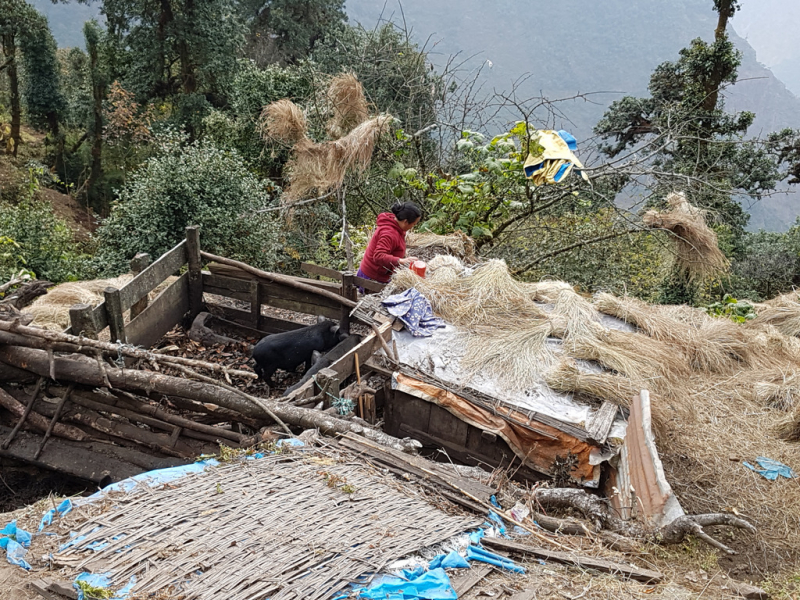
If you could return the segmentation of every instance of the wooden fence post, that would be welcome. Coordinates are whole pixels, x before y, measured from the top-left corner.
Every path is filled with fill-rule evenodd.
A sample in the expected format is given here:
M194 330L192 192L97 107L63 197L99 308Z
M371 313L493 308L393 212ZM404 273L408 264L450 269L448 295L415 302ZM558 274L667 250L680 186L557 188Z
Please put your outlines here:
M104 291L104 301L110 333L110 338L112 343L120 342L121 343L127 343L120 291L112 287L107 287Z
M151 256L146 253L138 253L130 262L130 266L131 272L135 275L139 274L151 264ZM130 313L130 321L143 312L148 305L148 295L146 295L131 306Z
M323 393L323 405L324 409L330 408L332 403L332 399L339 398L340 390L340 377L338 372L329 368L325 368L318 371L315 377L317 384Z
M189 284L189 308L192 318L196 317L202 311L203 295L200 248L200 230L199 226L191 226L186 228L186 246L189 275L188 286Z
M261 313L261 299L259 282L256 280L251 280L249 283L249 290L251 314L250 313L251 326L255 329L259 329L259 325Z
M355 283L354 284L355 273L347 271L342 273L342 280L341 295L350 300L357 300L357 289ZM350 312L352 309L346 306L341 306L340 331L345 334L350 334Z
M91 339L97 339L97 327L94 318L93 307L88 304L78 304L70 307L69 312L72 334L78 336L82 335Z

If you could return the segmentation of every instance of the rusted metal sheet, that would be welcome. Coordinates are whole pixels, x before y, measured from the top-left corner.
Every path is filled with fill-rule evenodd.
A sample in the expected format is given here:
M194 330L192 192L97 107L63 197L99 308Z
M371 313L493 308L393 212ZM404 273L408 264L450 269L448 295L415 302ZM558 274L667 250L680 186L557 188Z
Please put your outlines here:
M632 400L625 439L620 451L617 466L611 473L608 492L614 506L623 519L640 518L647 526L660 527L685 514L666 477L656 446L652 429L650 397L648 391L644 390Z
M432 413L425 431L420 432L430 439L443 439L458 435L458 439L449 440L460 446L468 446L469 431L464 427L460 427L459 421L501 438L523 463L537 472L548 475L570 476L576 483L595 485L599 478L599 466L591 465L590 456L598 447L584 439L580 439L548 424L537 422L526 423L528 415L509 409L500 414L477 405L451 391L443 389L431 383L421 381L398 372L395 376L395 390L423 400L450 413L458 420L448 423L441 422L443 417L434 420ZM407 423L408 419L400 417L400 421Z

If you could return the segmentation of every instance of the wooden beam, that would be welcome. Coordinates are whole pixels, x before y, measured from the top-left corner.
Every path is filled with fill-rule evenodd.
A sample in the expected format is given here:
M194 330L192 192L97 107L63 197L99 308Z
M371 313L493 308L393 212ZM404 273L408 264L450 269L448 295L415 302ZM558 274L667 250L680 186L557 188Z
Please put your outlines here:
M660 583L665 577L662 573L655 571L633 567L629 565L586 556L562 552L546 550L496 538L483 538L482 543L488 547L513 553L533 556L542 559L575 566L582 569L591 569L620 576L625 579L631 579L647 583Z
M127 343L127 340L124 321L124 317L120 291L112 287L107 287L104 291L104 303L110 331L110 338L112 343Z
M182 320L183 315L189 310L189 273L187 272L160 294L141 314L127 324L127 337L129 343L147 348L151 347L165 334Z
M461 598L476 585L485 579L492 570L491 566L483 564L481 565L472 567L460 577L454 577L452 583L458 598Z
M148 266L132 280L120 289L121 301L124 310L128 310L141 299L146 296L168 278L176 273L187 262L186 241L183 240Z
M137 276L151 264L152 260L149 254L145 253L138 253L130 262L131 272ZM132 319L139 315L147 306L149 301L147 294L144 294L142 298L133 304L130 309L130 319Z
M599 445L605 443L620 407L615 403L609 401L605 401L597 412L593 417L587 429L589 440Z
M215 320L212 325L216 322L223 329L230 329L233 334L259 339L269 334L291 331L305 327L305 324L260 315L258 327L254 328L250 326L250 312L215 304L207 303L209 310L213 313Z
M94 318L93 306L86 304L78 304L73 306L69 309L69 313L71 325L71 331L73 335L82 336L93 339L97 339L98 328Z
M188 295L189 311L192 318L196 317L202 311L203 289L201 271L200 226L191 226L186 228L186 250L189 276L188 281Z
M356 301L358 292L353 282L355 278L355 274L351 272L342 273L342 283L341 292L342 296L351 300ZM341 308L341 315L339 320L341 333L350 334L350 316L351 308L343 305Z
M379 293L385 288L387 284L382 283L375 281L356 276L354 279L354 283L358 286L367 290L373 292Z
M342 281L342 272L322 266L314 264L302 262L300 266L301 269L309 274L327 277L336 281Z

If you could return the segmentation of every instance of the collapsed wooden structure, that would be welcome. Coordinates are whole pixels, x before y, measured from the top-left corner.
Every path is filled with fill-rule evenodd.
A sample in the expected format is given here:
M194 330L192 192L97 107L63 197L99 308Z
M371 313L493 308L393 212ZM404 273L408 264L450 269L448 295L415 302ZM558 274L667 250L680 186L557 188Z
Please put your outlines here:
M217 452L220 445L238 448L258 444L267 425L291 434L291 429L316 428L328 435L354 433L402 452L423 446L446 451L449 456L468 465L506 468L517 478L604 487L622 515L643 512L658 523L667 509L681 513L658 464L648 422L634 422L639 435L630 435L615 467L597 458L606 451L608 434L617 411L616 405L606 404L591 422L580 426L516 407L470 389L452 389L445 383L399 364L392 338L394 324L370 296L357 303L357 287L379 292L380 284L314 265L302 265L306 273L326 280L270 273L201 251L198 228L189 227L185 239L150 265L147 255L138 255L130 265L137 276L121 289L106 289L104 302L97 306L77 305L70 309L71 326L64 332L47 332L12 321L0 321L0 455L72 475L103 485L149 469L186 462L199 455ZM187 329L194 322L214 336L228 334L251 339L298 328L301 324L264 315L262 305L336 319L347 332L357 322L369 332L362 338L354 335L330 353L288 393L278 399L259 397L247 391L256 375L217 364L154 352L149 349L179 323ZM146 295L176 273L179 277L150 303ZM342 399L352 401L350 414L342 415ZM626 489L636 489L643 502ZM374 425L383 417L383 430Z

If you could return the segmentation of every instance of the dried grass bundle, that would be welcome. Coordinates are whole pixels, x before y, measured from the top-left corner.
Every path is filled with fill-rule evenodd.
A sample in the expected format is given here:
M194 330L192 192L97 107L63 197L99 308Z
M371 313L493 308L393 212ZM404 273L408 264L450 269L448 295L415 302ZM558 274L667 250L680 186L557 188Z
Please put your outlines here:
M582 336L573 335L570 339L569 353L575 358L594 361L608 369L626 376L640 389L648 389L663 397L680 397L682 389L688 381L691 371L685 356L678 350L668 344L648 337L642 334L611 330L603 330L594 335Z
M571 289L562 289L556 294L551 317L557 324L554 329L558 331L559 337L565 340L565 344L569 346L572 336L585 337L593 334L600 329L599 323L600 315L593 305Z
M293 149L293 155L286 167L290 184L283 196L290 203L300 200L313 192L322 194L342 186L346 173L351 172L361 173L366 170L369 166L376 141L391 121L391 117L382 115L363 122L344 137L331 142L315 143L307 138L300 139Z
M92 306L96 306L104 301L103 291L108 287L121 288L133 278L129 273L116 278L63 283L50 289L47 294L38 298L28 307L23 311L35 317L32 324L49 330L62 331L70 325L69 309L76 304L88 304Z
M262 111L259 124L260 133L265 140L272 140L289 145L293 145L307 138L307 132L308 126L306 118L301 108L288 99L282 99L267 105Z
M578 394L595 398L601 401L612 401L624 407L630 406L631 400L641 390L628 378L621 375L609 373L594 373L581 371L575 360L567 358L561 361L556 368L551 370L545 374L545 380L548 386L555 391Z
M563 291L574 291L571 285L562 281L553 280L526 284L528 292L534 300L550 304L554 304L559 293Z
M783 296L779 301L769 305L765 309L758 313L758 315L751 323L756 326L761 325L772 325L784 335L795 337L800 337L800 303L793 301L785 301Z
M746 338L739 327L728 319L714 319L704 314L704 319L692 313L683 313L691 322L682 321L673 317L679 313L660 310L642 301L630 297L620 298L602 292L595 297L595 305L603 312L614 316L634 325L647 335L659 341L666 342L678 348L687 358L692 369L704 373L728 373L746 359Z
M716 233L708 227L705 221L706 212L690 204L682 193L673 193L666 198L671 210L662 212L652 210L646 212L643 218L644 223L648 228L668 230L674 235L676 248L676 262L679 268L685 272L689 279L702 278L725 270L729 264L727 259L718 247Z
M800 302L800 296L797 291L794 291L789 293L783 294L775 297L762 303L764 305L772 307L788 306L792 306Z
M469 264L476 262L474 241L460 230L448 235L440 235L428 232L408 232L406 240L408 255L415 256L423 260L430 261L436 256L449 254L457 257Z
M798 406L790 415L776 425L775 430L775 434L781 439L791 442L796 442L800 441L800 406Z
M364 93L362 85L353 73L343 73L333 78L328 86L327 95L333 114L327 128L330 136L334 138L339 138L346 135L367 119L369 115L369 108Z
M471 331L467 343L467 349L461 363L471 377L482 373L492 377L509 390L520 391L530 389L535 382L535 376L547 370L555 363L556 357L547 340L551 330L550 322L546 319L528 319L511 327L507 322L506 327L490 326L478 326Z

